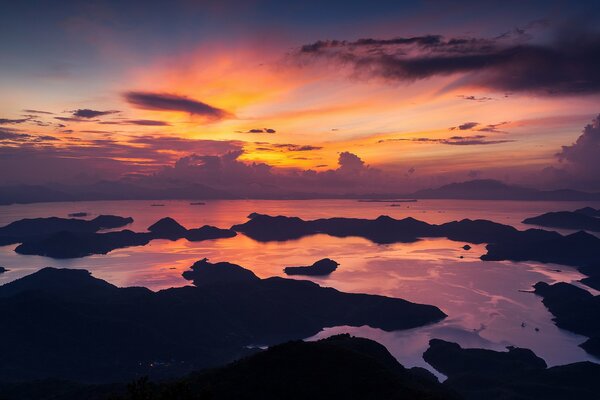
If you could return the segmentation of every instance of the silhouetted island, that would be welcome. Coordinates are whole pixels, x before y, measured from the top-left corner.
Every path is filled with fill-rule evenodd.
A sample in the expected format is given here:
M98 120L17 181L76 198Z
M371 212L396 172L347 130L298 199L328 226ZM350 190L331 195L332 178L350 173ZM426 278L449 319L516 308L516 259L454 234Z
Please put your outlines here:
M534 201L595 201L600 200L600 193L591 193L568 189L550 190L539 190L505 183L501 181L490 179L478 179L469 181L452 183L436 188L424 189L405 196L418 199L453 199L476 200L511 200Z
M20 243L25 239L40 237L66 231L78 233L93 233L103 229L109 229L120 228L133 222L133 218L110 215L101 215L91 220L73 219L68 219L56 217L25 219L18 220L0 228L0 245L4 245Z
M547 227L581 230L586 230L596 232L600 232L600 219L588 212L581 212L581 210L571 212L571 211L550 212L534 217L528 218L522 221L525 224L529 224Z
M9 270L5 268L0 266L0 274L4 273L8 271Z
M518 230L514 227L485 220L473 220L467 219L436 225L410 218L397 220L388 216L381 216L373 220L353 218L331 218L305 221L297 217L273 216L254 213L249 215L249 221L243 224L232 226L233 230L241 232L257 241L283 241L316 234L326 234L337 237L357 236L365 238L379 244L402 242L413 242L426 237L444 237L456 241L464 241L476 244L487 243L487 253L481 256L481 260L499 261L503 260L522 261L537 261L545 263L554 263L581 267L600 262L600 238L583 232L579 232L564 236L556 232L538 229Z
M593 296L590 292L570 284L561 282L551 285L543 282L539 282L534 286L535 293L543 297L543 303L555 317L554 320L558 327L589 337L587 341L580 345L583 349L597 357L600 357L600 296Z
M600 373L600 364L581 362L548 368L545 361L528 349L509 347L507 352L500 352L482 349L463 349L458 344L437 339L431 339L428 350L424 353L423 358L437 370L449 377L442 385L461 394L465 399L482 400L521 399L525 400L570 399L597 399L600 388L598 380Z
M111 216L101 216L91 221L77 220L66 220L58 218L47 218L25 223L21 220L0 229L1 236L4 228L9 234L17 230L21 235L5 236L4 244L15 243L21 243L14 251L20 254L44 256L54 258L75 258L88 256L94 254L106 254L111 251L120 248L145 245L155 239L163 239L176 240L184 238L190 241L198 241L222 238L236 237L236 232L228 229L222 229L206 225L196 229L187 229L171 218L164 218L149 227L149 232L143 232L139 233L127 230L103 233L96 233L99 229L108 227L108 222L112 222L113 228L118 221L130 223L133 219Z
M600 291L600 264L598 265L590 265L578 268L581 273L585 274L589 276L579 281L590 287Z
M288 275L296 275L317 276L328 275L337 269L338 263L333 260L328 258L324 258L314 263L310 266L285 267L284 272Z
M192 265L188 271L183 272L182 276L186 279L192 281L196 287L218 283L234 283L253 282L261 280L253 272L238 265L226 262L210 263L206 257Z
M19 381L52 378L99 382L123 381L146 375L157 377L178 376L198 369L220 365L256 351L255 346L270 345L312 336L325 327L367 325L389 331L412 328L442 320L446 315L435 306L416 304L400 299L374 295L345 293L310 282L276 277L264 279L238 279L243 268L224 263L211 264L204 260L194 270L193 280L199 285L155 291L140 287L119 288L94 277L84 270L46 268L0 287L0 355L0 382Z
M595 209L591 207L586 207L579 209L575 210L575 212L589 216L600 217L600 209Z

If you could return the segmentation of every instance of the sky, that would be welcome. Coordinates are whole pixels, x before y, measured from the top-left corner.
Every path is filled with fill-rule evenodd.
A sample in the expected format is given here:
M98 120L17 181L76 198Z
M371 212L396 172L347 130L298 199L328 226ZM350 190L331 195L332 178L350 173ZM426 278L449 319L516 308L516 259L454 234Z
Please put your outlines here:
M600 3L579 1L317 1L290 2L272 1L51 1L2 1L0 40L0 185L33 184L83 184L101 180L130 181L156 185L169 181L199 183L224 190L343 193L362 192L400 193L469 179L492 179L539 188L600 190Z

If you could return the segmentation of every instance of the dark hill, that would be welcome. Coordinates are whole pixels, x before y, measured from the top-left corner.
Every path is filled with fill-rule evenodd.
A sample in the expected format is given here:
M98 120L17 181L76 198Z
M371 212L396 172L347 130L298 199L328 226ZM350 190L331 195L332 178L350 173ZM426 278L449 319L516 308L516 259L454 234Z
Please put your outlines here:
M119 288L91 276L87 271L47 268L0 287L0 383L40 379L65 379L86 382L111 382L127 380L146 375L157 377L178 376L199 369L221 365L252 352L255 345L270 345L314 335L325 327L346 325L355 326L367 325L389 331L412 328L442 320L446 315L436 307L383 296L343 293L331 288L323 288L312 282L279 278L258 279L251 272L232 264L211 264L202 260L202 268L196 268L194 274L205 269L212 271L197 278L199 287L182 287L153 292L145 288ZM246 274L250 279L226 278L220 272L230 275L231 269L235 269L235 275Z
M509 348L507 353L481 349L463 349L458 344L436 339L432 339L428 350L424 354L424 359L436 369L449 377L442 385L461 394L467 400L503 400L508 399L531 400L597 399L600 388L598 380L600 373L600 365L589 362L582 362L547 368L545 361L527 349Z

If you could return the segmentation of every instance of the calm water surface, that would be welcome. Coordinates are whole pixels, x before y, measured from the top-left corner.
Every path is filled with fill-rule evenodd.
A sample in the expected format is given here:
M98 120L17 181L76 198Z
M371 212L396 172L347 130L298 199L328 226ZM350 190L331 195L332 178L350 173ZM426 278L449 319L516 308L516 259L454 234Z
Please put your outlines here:
M556 328L539 297L528 292L537 281L575 283L584 276L569 267L534 263L482 262L478 257L485 252L485 245L473 245L470 251L462 250L464 243L441 239L427 239L408 244L377 245L361 238L337 238L321 235L283 242L260 243L240 234L234 238L200 242L155 240L146 246L116 250L108 254L70 260L55 260L43 257L18 255L13 251L16 246L0 246L0 265L11 270L0 276L0 284L13 280L47 266L89 269L95 276L120 286L146 286L155 290L188 284L180 275L199 258L208 257L212 262L227 261L239 264L254 271L259 277L282 276L283 266L307 265L323 257L333 258L342 265L327 278L309 278L322 285L345 291L387 295L437 306L450 316L440 323L407 331L387 332L367 327L330 327L318 334L315 338L325 337L335 333L346 332L374 339L382 343L406 366L428 366L421 358L430 338L438 338L455 341L466 347L480 347L500 350L509 345L530 348L552 365L585 360L598 361L578 347L586 338ZM247 214L254 212L276 215L298 216L305 219L340 217L374 218L380 215L402 218L410 216L431 223L440 223L467 218L483 218L525 229L530 227L520 223L525 218L549 211L570 210L586 206L600 207L600 203L430 200L390 207L388 203L367 203L348 200L273 201L251 200L207 201L205 205L191 205L185 201L165 201L161 207L151 207L156 201L118 201L0 206L0 226L22 218L56 216L65 217L72 212L89 212L91 218L102 213L134 217L134 222L128 229L142 231L162 217L170 216L188 228L209 224L224 228L246 221Z

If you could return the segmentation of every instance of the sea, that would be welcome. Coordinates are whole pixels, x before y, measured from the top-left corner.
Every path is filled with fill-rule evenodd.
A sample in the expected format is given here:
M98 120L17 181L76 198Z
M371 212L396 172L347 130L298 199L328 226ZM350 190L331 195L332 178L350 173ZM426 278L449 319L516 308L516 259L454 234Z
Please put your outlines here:
M86 269L96 277L121 287L144 286L156 291L191 284L181 276L195 261L207 257L211 262L228 261L252 270L258 277L285 276L282 269L287 266L309 265L322 258L332 258L340 264L337 270L327 277L288 277L292 279L306 279L341 291L384 295L437 306L449 316L443 321L416 329L388 332L366 326L359 327L337 326L327 328L307 340L323 338L338 333L347 333L373 339L383 344L406 367L420 366L434 371L421 357L431 338L458 342L461 346L503 350L508 346L530 348L551 366L587 360L600 362L577 346L587 338L556 328L550 313L531 289L536 282L569 282L585 288L594 294L599 293L577 282L585 276L569 266L531 262L493 262L480 260L486 245L473 245L468 251L461 248L467 243L438 238L426 238L413 243L376 244L359 237L338 238L320 234L295 240L262 243L240 234L233 238L197 242L156 240L145 246L118 249L106 254L75 259L59 260L37 256L20 255L14 252L16 245L0 247L0 265L10 270L0 276L0 285L22 277L47 266ZM225 228L247 221L248 215L254 212L272 215L296 216L305 219L336 217L375 218L383 214L397 219L409 217L435 224L464 219L485 219L523 229L532 228L521 220L549 211L571 210L587 206L600 208L599 202L486 201L456 200L421 200L414 202L364 202L353 200L211 200L199 205L189 201L114 201L66 202L0 206L0 227L23 218L58 216L65 217L72 213L85 212L90 219L104 213L134 218L127 229L142 231L161 218L170 216L189 229L209 225Z

